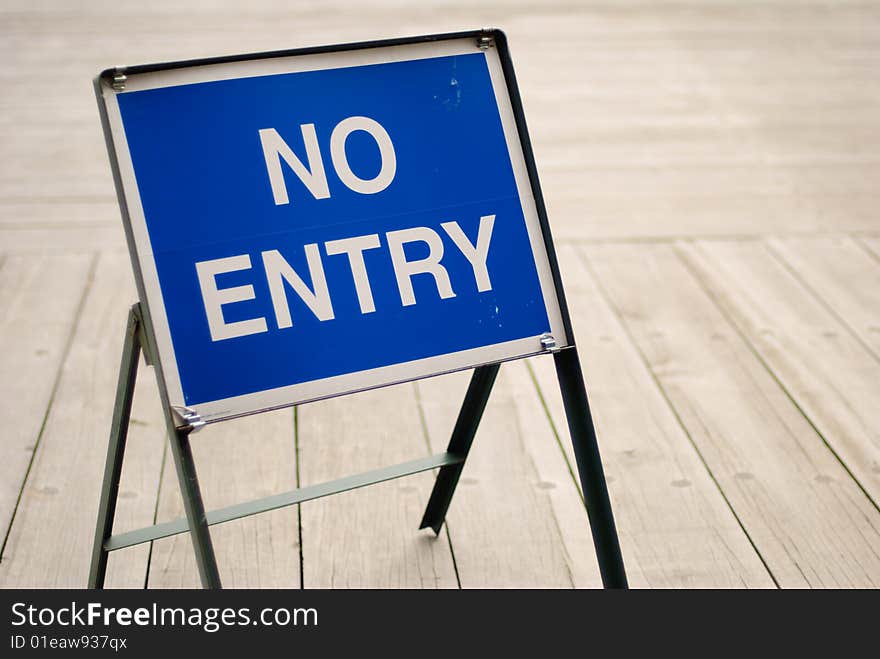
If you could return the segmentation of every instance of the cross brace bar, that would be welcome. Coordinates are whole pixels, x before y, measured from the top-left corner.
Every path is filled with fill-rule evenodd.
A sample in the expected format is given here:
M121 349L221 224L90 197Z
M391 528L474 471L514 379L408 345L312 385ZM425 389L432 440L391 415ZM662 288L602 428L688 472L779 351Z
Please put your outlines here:
M207 522L209 526L260 513L335 494L436 468L459 464L464 461L465 456L447 452L432 456L418 459L336 480L301 488L284 493L207 512ZM173 521L111 536L104 544L104 549L108 552L187 532L189 528L186 518L181 518Z

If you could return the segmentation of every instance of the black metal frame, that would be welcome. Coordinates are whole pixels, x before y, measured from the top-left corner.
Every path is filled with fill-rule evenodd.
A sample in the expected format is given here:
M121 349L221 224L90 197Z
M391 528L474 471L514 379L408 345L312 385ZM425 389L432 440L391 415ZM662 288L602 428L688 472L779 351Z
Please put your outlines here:
M155 341L118 166L100 82L118 76L205 65L470 38L497 47L525 160L566 337L565 346L553 354L603 583L606 588L627 588L627 582L599 451L543 198L506 36L498 29L441 34L127 67L105 70L95 80L95 90L141 302L132 307L127 328L100 503L88 587L103 588L108 552L190 530L203 587L219 588L221 584L208 526L226 521L411 474L441 467L420 527L430 527L439 534L500 365L496 363L476 367L446 452L420 460L205 513L189 443L192 426L178 426L170 408L160 362L153 359L187 518L113 536L112 529L139 355L142 349L150 364Z
M129 312L107 453L88 583L89 588L104 588L109 552L190 531L202 585L206 588L221 588L221 581L209 529L212 525L440 467L420 528L430 527L439 534L500 367L498 363L476 367L469 385L446 452L432 456L212 511L205 512L189 440L192 427L177 427L170 411L166 407L166 419L173 457L186 513L184 518L113 536L113 526L140 354L143 350L149 364L152 358L145 346L144 326L139 304L134 304ZM605 479L576 349L572 347L555 352L554 358L603 583L606 588L627 588L627 583Z
M112 535L113 526L140 354L143 350L149 364L151 353L146 349L145 330L139 303L130 309L123 349L114 411L107 454L88 584L89 588L103 588L105 579L109 552L127 545L112 546L111 541L117 538ZM171 447L186 515L186 528L190 531L202 585L206 588L221 588L221 583L189 441L191 427L177 428L169 407L164 406Z

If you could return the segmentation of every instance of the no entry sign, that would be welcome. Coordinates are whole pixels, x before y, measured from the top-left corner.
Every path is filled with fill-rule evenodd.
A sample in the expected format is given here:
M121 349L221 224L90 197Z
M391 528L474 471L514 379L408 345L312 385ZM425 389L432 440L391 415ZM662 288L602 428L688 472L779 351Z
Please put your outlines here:
M544 219L536 206L534 172L521 141L523 125L507 55L490 39L432 37L376 46L364 45L130 69L101 79L101 90L136 274L169 404L192 409L209 421L528 355L568 344Z
M552 351L604 586L625 588L627 583L591 415L505 37L499 30L487 30L114 69L101 72L95 83L140 299L129 312L89 573L89 587L103 587L109 552L189 531L203 587L222 586L208 526L436 468L440 468L420 525L439 533L502 361ZM188 435L208 422L467 368L475 368L444 453L205 512ZM114 535L113 524L140 351L144 349L155 365L186 518Z

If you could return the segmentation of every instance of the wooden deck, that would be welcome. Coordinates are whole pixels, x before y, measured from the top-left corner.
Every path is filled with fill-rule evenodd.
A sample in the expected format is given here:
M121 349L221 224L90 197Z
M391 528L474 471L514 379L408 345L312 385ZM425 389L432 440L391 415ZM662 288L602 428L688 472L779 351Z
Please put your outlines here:
M109 66L498 25L508 32L558 248L629 575L635 587L879 587L880 572L880 2L556 2L512 1L409 3L381 0L371 3L212 0L184 10L178 2L2 0L0 21L0 587L84 587L126 314L135 293L91 85L92 75ZM442 534L416 530L433 478L428 473L214 527L222 578L231 587L597 587L600 583L551 360L540 358L504 366ZM468 379L463 373L210 426L192 440L207 503L212 508L442 451ZM179 516L182 509L150 370L142 370L115 528L120 532ZM108 585L153 588L198 585L190 542L185 534L112 554Z

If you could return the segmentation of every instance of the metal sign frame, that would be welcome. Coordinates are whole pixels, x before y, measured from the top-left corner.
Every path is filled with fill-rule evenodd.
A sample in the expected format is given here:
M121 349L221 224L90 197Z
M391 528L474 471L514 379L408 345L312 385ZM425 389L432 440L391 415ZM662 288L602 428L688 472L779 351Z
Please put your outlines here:
M110 69L95 77L95 90L140 297L129 313L98 514L88 587L103 588L109 552L188 531L191 535L202 585L208 589L222 586L208 526L438 467L439 471L420 528L430 527L439 534L501 362L542 353L553 355L604 587L627 588L627 582L597 442L548 222L505 33L493 29L443 34ZM159 357L164 355L147 302L144 274L133 229L130 188L115 153L112 107L108 113L107 89L120 89L132 75L149 73L176 75L181 71L218 64L246 63L320 54L356 52L422 44L447 43L469 39L479 50L495 48L509 98L509 105L537 218L550 286L558 304L558 317L551 325L557 335L540 336L534 349L497 355L485 363L464 362L455 367L376 383L366 389L466 368L475 369L445 453L209 512L204 509L188 435L205 425L206 419L173 401ZM186 518L120 534L112 532L133 394L141 350L148 365L154 365L185 510ZM351 389L260 408L240 409L234 414L217 414L207 420L217 421L359 390Z
M103 116L108 149L114 162L117 189L147 333L152 343L166 404L186 415L188 409L206 423L479 366L537 354L546 349L541 341L553 340L559 349L569 344L570 332L551 242L522 111L512 77L512 67L506 47L490 37L483 43L469 34L462 36L452 34L394 41L357 44L328 49L309 49L162 65L132 67L102 74L95 85ZM549 324L549 333L391 364L190 405L185 404L180 370L140 193L117 94L199 83L425 59L473 53L484 53L512 167Z

